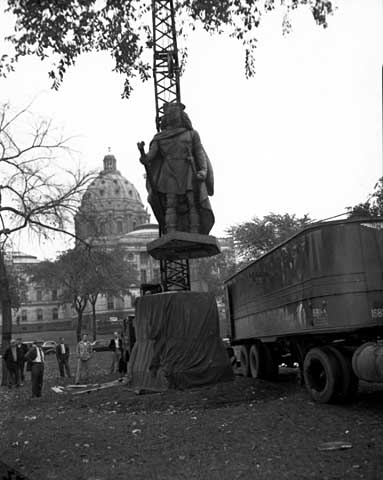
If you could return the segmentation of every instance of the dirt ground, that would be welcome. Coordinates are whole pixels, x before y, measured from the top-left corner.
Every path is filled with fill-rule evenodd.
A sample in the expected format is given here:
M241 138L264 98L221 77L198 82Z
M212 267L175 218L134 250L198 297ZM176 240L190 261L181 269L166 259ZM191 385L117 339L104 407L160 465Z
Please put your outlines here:
M345 406L313 404L293 371L285 372L275 384L236 376L234 381L190 390L141 395L136 395L124 386L120 386L83 395L57 394L51 390L51 386L70 383L59 379L55 357L48 356L42 399L30 399L31 387L28 372L26 384L18 389L0 388L0 460L24 474L31 480L46 479L76 479L87 480L132 479L166 480L171 479L323 479L383 479L383 387L364 384L354 402ZM94 358L94 381L110 380L117 377L107 374L110 360L109 352L97 352ZM321 443L333 441L349 442L352 448L330 451L320 451Z

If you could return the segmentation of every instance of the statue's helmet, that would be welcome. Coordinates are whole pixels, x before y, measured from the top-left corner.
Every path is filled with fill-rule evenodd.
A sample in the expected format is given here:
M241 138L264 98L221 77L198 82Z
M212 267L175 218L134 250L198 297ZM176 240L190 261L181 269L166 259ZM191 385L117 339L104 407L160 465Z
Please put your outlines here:
M169 103L165 103L163 108L164 114L161 120L161 129L168 127L166 126L177 127L183 127L188 129L192 129L192 125L190 119L184 110L185 110L185 105L180 102L173 102Z
M181 111L185 110L185 106L183 103L179 102L168 102L164 104L163 108L164 114L166 114L174 110Z

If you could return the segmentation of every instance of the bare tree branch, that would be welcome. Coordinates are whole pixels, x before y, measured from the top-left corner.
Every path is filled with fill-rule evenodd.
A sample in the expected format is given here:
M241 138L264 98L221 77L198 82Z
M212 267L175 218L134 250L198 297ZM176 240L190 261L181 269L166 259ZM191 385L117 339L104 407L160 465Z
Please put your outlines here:
M73 216L77 209L82 195L88 183L93 178L94 172L84 173L78 166L71 169L63 169L55 165L54 160L60 159L61 164L68 164L67 155L72 153L68 145L70 138L61 136L55 139L52 135L54 128L51 120L43 120L39 119L34 123L34 118L29 110L33 102L18 111L13 111L8 104L0 105L0 166L5 167L0 186L1 197L0 202L0 239L28 227L34 232L42 234L46 231L65 233L72 237L77 238L71 231ZM32 132L25 137L25 124L31 126Z
M0 124L0 130L6 131L12 124L14 124L16 120L28 112L33 103L33 99L31 102L20 110L15 112L13 116L12 116L8 119L6 114L9 109L10 111L10 105L8 104L4 104L2 110L2 114L1 116L2 120Z

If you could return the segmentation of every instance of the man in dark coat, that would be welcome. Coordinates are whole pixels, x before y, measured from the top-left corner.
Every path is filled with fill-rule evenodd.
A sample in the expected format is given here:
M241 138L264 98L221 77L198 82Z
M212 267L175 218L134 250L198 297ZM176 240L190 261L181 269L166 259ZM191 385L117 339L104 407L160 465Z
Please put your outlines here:
M32 398L37 397L41 397L42 387L43 383L44 367L44 354L42 348L38 346L37 342L34 342L31 348L24 357L29 362L31 362L31 371L32 393Z
M28 350L27 345L23 344L21 338L17 338L16 341L17 363L16 371L17 377L17 383L21 385L22 385L25 379L24 371L25 361L25 356Z
M118 332L114 332L114 336L110 341L109 345L109 349L112 350L113 354L110 372L110 373L114 374L115 370L119 370L121 358L122 358L123 348L122 340Z
M11 339L10 346L4 351L4 358L8 372L8 384L9 388L18 385L17 376L17 360L16 341Z
M59 340L59 343L56 348L56 356L58 363L60 374L61 377L65 377L64 372L64 368L69 379L71 377L69 365L69 358L70 352L69 347L68 345L64 343L64 338L61 337Z

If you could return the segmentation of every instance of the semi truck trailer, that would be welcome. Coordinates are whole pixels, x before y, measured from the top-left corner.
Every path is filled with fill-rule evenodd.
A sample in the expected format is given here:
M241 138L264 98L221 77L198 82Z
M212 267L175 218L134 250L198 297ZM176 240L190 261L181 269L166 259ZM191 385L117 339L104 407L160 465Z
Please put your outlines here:
M232 345L240 351L241 368L244 375L262 379L276 379L281 363L289 365L299 364L302 379L313 400L321 403L342 402L351 398L357 392L359 379L374 382L383 382L383 218L361 218L338 221L313 223L248 265L225 281L226 311L230 328Z

